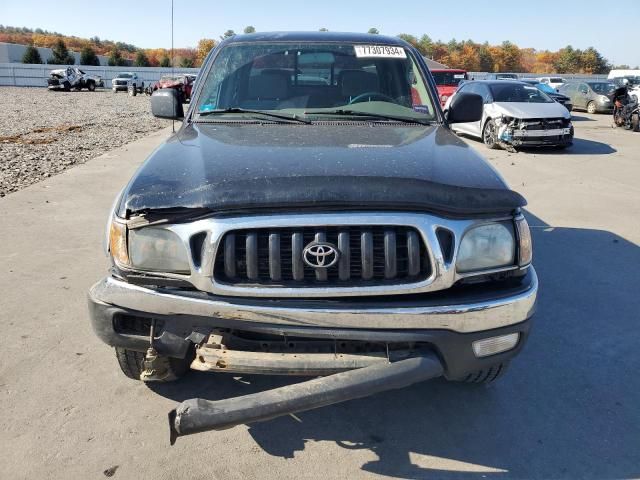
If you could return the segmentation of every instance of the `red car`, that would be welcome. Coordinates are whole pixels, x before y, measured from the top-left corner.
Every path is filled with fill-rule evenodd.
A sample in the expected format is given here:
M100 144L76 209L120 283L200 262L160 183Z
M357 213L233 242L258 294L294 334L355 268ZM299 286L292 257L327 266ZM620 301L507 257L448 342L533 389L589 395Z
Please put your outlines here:
M168 88L176 89L182 93L183 102L187 102L190 101L193 86L195 79L195 75L189 74L180 74L176 75L163 75L160 80L152 85L151 89L151 93L157 89Z
M444 106L447 100L457 89L461 81L469 79L466 70L456 69L435 69L430 71L434 78L440 98L441 105Z

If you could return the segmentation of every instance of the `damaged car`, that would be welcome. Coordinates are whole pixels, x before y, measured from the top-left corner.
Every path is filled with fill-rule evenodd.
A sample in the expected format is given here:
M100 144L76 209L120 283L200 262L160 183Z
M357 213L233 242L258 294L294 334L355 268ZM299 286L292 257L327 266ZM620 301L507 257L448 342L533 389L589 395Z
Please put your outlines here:
M95 91L96 87L103 87L104 83L101 77L96 75L91 75L76 67L68 67L65 69L56 69L51 71L47 80L48 90L59 90L70 91L72 88L78 91L86 88L88 91Z
M510 150L520 147L532 147L551 146L559 148L569 147L573 143L574 131L569 110L535 86L519 81L499 80L497 81L470 81L463 84L445 106L445 112L449 109L457 93L472 93L482 96L484 103L483 114L481 120L465 123L457 123L451 126L455 132L481 139L489 149L504 148Z
M374 34L315 33L261 33L234 36L218 44L202 66L189 108L185 113L179 90L163 88L151 95L152 112L157 117L183 121L179 130L149 156L116 199L109 217L105 242L110 272L89 290L90 321L97 336L114 350L120 368L127 377L148 382L174 381L190 370L235 375L307 375L310 380L245 396L212 401L197 398L186 400L169 413L171 443L179 436L275 418L440 377L459 382L488 383L501 376L526 342L535 310L538 282L532 259L532 240L523 211L526 199L508 187L499 172L451 131L451 126L481 121L483 103L478 93L460 92L449 102L446 117L441 109L436 86L419 51L401 39Z
M195 79L195 75L185 74L181 74L177 75L163 75L158 82L153 85L151 93L159 89L174 89L183 103L189 102L191 98L192 90Z

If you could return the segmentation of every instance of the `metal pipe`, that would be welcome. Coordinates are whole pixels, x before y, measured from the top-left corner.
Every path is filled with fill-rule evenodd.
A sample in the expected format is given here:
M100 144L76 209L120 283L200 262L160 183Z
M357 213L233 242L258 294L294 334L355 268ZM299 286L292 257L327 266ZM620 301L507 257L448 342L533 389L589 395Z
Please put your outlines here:
M170 441L173 446L177 437L212 430L224 430L238 425L268 420L293 413L304 411L363 397L389 390L397 389L441 376L443 372L442 364L436 355L430 352L423 355L392 363L379 364L336 374L266 391L228 399L213 401L202 399L194 399L186 400L169 413Z

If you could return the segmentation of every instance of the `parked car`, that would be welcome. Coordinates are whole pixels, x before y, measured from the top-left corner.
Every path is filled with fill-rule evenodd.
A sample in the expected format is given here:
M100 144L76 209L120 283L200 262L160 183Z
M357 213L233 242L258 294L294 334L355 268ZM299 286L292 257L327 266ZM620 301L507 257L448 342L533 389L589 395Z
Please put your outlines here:
M514 73L491 73L487 75L486 80L518 80L518 75Z
M558 89L559 87L567 82L564 78L555 76L551 76L553 77L542 77L538 78L539 82L545 84L547 84L554 89Z
M478 121L463 123L457 123L452 127L454 131L481 139L489 149L494 149L506 145L514 147L527 146L555 146L561 148L570 146L573 142L574 132L569 111L546 94L534 86L518 81L496 80L492 81L475 81L465 82L449 100L445 107L445 111L451 106L458 93L471 93L481 95L485 101L482 118Z
M177 91L182 99L184 103L190 101L192 91L193 83L195 79L195 75L185 74L181 74L177 75L168 75L162 76L155 86L155 89L165 89L169 88Z
M140 77L134 72L119 72L116 77L112 79L112 90L115 94L119 90L128 91L130 86L137 92L142 93L144 90L144 83Z
M546 94L550 97L557 102L561 104L570 112L572 111L573 107L571 100L568 96L559 93L556 89L552 88L549 84L545 83L541 83L538 79L523 79L519 81L521 81L534 86Z
M104 87L104 82L100 76L90 75L75 67L68 67L64 69L55 69L50 71L47 81L48 89L51 90L59 90L70 91L72 88L78 91L86 88L86 89L93 92L98 87Z
M613 103L608 95L615 90L616 86L614 83L607 81L588 81L584 82L568 83L561 86L558 92L569 97L570 97L573 104L574 109L586 110L589 114L600 113L610 113L613 109Z
M456 91L461 81L469 79L466 70L454 69L432 69L431 73L435 81L439 95L440 101L443 106L448 98Z
M152 113L163 118L184 120L179 130L149 156L115 201L107 232L111 272L90 289L91 322L99 338L114 348L124 375L146 381L169 381L192 369L213 372L332 376L280 388L274 405L272 391L224 400L188 399L169 415L172 437L281 416L438 377L469 382L493 382L524 346L535 307L538 280L531 262L531 236L521 209L526 203L481 156L451 132L449 125L480 120L483 99L471 93L455 93L445 119L423 58L416 49L399 38L376 35L313 32L240 34L221 42L205 62L190 107L185 114L178 90L161 88L151 96ZM319 79L316 85L299 84L296 75ZM323 85L320 81L328 71L334 81Z

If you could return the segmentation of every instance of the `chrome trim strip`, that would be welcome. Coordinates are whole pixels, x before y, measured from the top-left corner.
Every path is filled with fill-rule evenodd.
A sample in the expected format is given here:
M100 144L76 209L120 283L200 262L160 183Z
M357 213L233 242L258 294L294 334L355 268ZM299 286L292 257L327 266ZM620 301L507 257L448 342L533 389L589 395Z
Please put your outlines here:
M120 307L158 315L190 315L259 323L293 326L309 326L335 328L388 329L444 329L462 333L467 333L492 329L519 323L531 317L534 313L538 287L538 280L534 269L530 266L532 278L530 289L506 298L466 304L412 307L368 308L354 309L264 306L245 305L222 299L208 300L159 291L129 284L109 276L94 285L90 292L92 300Z
M409 294L442 290L450 287L458 280L469 276L508 271L517 268L515 265L493 270L461 274L456 272L455 267L460 241L466 231L479 225L507 220L513 222L512 215L488 219L450 219L424 213L388 212L347 212L337 213L251 215L239 217L213 217L199 220L189 223L154 226L153 228L165 228L177 234L189 252L190 238L194 235L203 232L208 232L200 265L193 264L193 256L189 255L191 266L191 275L161 274L165 277L181 279L190 282L199 290L219 295L231 296L285 298L290 297L303 297L310 298ZM431 264L431 276L421 281L412 283L374 286L324 287L298 287L242 286L230 285L216 281L213 277L214 264L218 248L224 248L220 241L228 231L246 229L348 226L349 225L369 226L384 225L416 228L427 247L429 260ZM451 262L446 262L436 235L437 228L449 229L454 235L454 250Z

